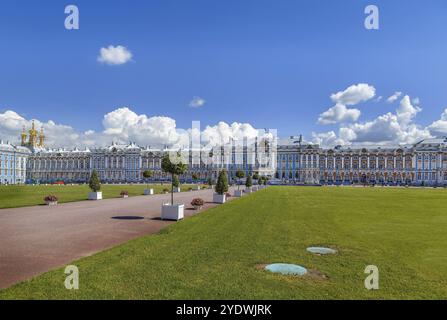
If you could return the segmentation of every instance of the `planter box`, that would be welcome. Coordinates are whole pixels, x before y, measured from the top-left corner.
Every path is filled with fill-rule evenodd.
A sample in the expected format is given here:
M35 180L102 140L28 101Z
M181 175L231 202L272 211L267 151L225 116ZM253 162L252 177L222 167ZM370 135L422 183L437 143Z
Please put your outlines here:
M216 193L213 196L213 202L215 203L222 204L226 202L226 195L224 194L225 195L220 195Z
M120 197L124 198L128 198L128 195L123 195Z
M144 195L153 195L154 193L154 189L145 189L144 191Z
M173 190L174 193L180 193L181 191L180 187L174 187Z
M242 197L243 195L243 190L235 190L234 193L234 197Z
M161 219L164 220L173 220L177 221L183 219L184 217L184 204L176 204L172 205L168 203L162 205Z
M88 199L91 200L102 200L102 192L90 192L88 196Z
M46 205L50 206L54 206L58 204L58 202L56 201L46 201L46 203L45 201Z

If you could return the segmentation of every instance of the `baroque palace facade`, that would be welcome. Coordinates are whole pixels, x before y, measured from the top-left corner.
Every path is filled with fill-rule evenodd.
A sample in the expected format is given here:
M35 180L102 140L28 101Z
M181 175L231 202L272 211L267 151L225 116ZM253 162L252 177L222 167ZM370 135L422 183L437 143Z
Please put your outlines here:
M270 177L278 182L305 184L363 184L414 185L447 185L447 138L427 139L410 146L384 147L348 147L338 146L328 150L314 144L302 143L301 137L291 137L270 142L255 140L251 143L245 143L240 148L229 142L229 146L216 148L203 152L186 151L189 158L189 171L181 177L183 181L191 181L193 173L203 181L209 178L215 179L219 171L225 168L229 173L230 178L234 178L236 170L243 170L247 175L255 173ZM4 184L27 183L86 183L93 169L97 171L102 182L107 183L143 183L142 173L147 169L153 172L152 181L164 181L170 178L161 170L161 161L168 149L143 148L134 143L126 144L113 143L108 147L88 149L48 149L44 147L45 137L43 131L37 132L33 124L27 135L24 128L21 137L21 146L15 146L9 143L0 143L0 182Z

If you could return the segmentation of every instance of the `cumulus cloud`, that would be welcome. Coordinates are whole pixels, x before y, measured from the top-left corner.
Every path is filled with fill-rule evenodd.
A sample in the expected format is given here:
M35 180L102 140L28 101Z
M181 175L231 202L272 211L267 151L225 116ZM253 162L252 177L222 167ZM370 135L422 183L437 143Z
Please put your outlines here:
M397 107L396 114L397 116L400 124L404 126L408 125L418 113L423 110L420 107L412 105L410 98L407 94L401 101L398 108Z
M331 99L335 104L335 105L319 115L318 122L320 124L332 124L357 121L361 114L360 110L353 108L347 108L347 106L352 106L372 99L375 95L375 89L374 87L364 83L360 83L349 87L343 91L340 91L331 95Z
M320 145L320 146L331 147L339 145L344 145L349 144L349 141L344 140L338 137L336 133L333 131L328 131L330 132L317 133L313 132L312 134L312 138L311 142Z
M122 107L104 115L102 122L103 127L101 131L88 130L83 132L79 131L68 125L58 124L51 120L47 121L34 120L38 130L43 126L47 140L46 146L53 148L64 147L68 148L79 147L97 147L110 145L112 141L123 144L133 142L143 146L148 145L157 148L162 148L166 146L177 148L189 146L190 138L193 132L199 136L203 145L211 146L229 142L232 139L242 142L244 138L251 139L263 136L260 130L255 129L251 124L235 122L231 124L220 122L214 126L208 125L200 132L196 129L186 129L178 128L174 119L163 116L148 116L144 114L138 114L127 107ZM0 139L16 144L20 144L20 134L23 126L29 129L32 123L32 119L26 119L14 111L10 110L0 114Z
M333 131L320 134L313 133L313 141L321 143L324 146L331 147L338 144L376 145L393 144L412 144L421 140L432 137L432 132L438 131L442 131L444 123L442 119L434 123L429 128L424 128L418 125L414 121L415 117L422 109L412 104L409 96L405 95L402 99L398 107L394 113L390 112L379 116L375 119L358 123L344 124L338 129L338 135ZM447 113L442 115L447 119Z
M334 124L342 122L357 121L361 114L360 110L354 108L352 109L347 108L344 104L337 104L326 111L320 114L318 121L319 124L327 125L328 124Z
M205 99L196 96L190 101L189 106L193 108L199 108L204 106L206 102Z
M395 92L394 94L387 98L387 102L390 103L392 103L399 99L399 98L402 94L402 92Z
M253 139L258 136L259 131L251 125L247 123L239 123L235 122L230 125L224 122L220 122L214 126L207 126L203 131L202 136L202 140L205 144L210 145L216 145L228 143L232 139L239 141L241 141L245 138L249 139Z
M442 114L439 120L435 121L430 125L429 124L428 129L433 135L438 136L446 136L447 134L447 107Z
M57 124L52 120L45 122L35 119L34 122L37 130L43 128L47 137L47 144L53 146L74 145L86 135L84 134L76 132L72 127L65 125ZM9 110L3 113L0 113L0 138L3 140L7 140L15 144L20 144L20 134L24 125L28 131L30 129L34 119L26 119L17 113L11 110Z
M373 86L363 83L359 83L361 84L353 85L344 90L331 95L332 101L337 104L342 104L347 106L351 105L355 105L361 102L365 102L365 101L369 100L375 96L375 89Z
M111 45L106 48L104 48L104 47L100 49L100 54L97 58L98 62L110 65L121 65L131 61L133 55L132 54L126 47L119 45L115 47Z

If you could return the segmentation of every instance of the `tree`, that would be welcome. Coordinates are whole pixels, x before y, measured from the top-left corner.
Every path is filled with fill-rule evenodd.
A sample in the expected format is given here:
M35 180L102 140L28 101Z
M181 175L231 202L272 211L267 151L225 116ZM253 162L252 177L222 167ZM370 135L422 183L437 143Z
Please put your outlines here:
M214 183L213 179L210 177L209 176L207 183L208 181L208 185L212 187Z
M153 176L153 172L149 170L147 170L143 172L143 176L145 179L149 179ZM148 190L149 189L149 185L147 185Z
M229 187L228 186L228 179L226 170L221 170L223 171L220 171L215 189L216 193L217 193L220 195L222 195L228 192Z
M255 172L253 175L253 177L252 177L254 180L258 180L259 178L259 174Z
M174 177L185 173L187 169L187 165L182 163L181 155L178 153L175 155L171 154L167 154L163 157L161 166L163 171L167 173L171 174L171 205L175 204L174 203L173 188L174 190ZM173 160L175 161L171 161L171 159Z
M197 173L193 173L192 176L191 176L194 181L200 180L199 179L199 175Z
M248 188L252 187L253 183L252 182L252 177L249 175L246 180L245 186Z
M180 186L180 182L178 177L179 176L175 175L173 177L172 183L173 187L178 188Z
M263 181L264 180L260 177L258 180L258 185L262 185Z
M236 177L238 178L239 182L238 187L238 191L240 188L240 180L244 178L245 176L245 175L244 171L240 170L239 169L236 173Z
M90 189L94 192L99 192L101 188L100 182L97 171L95 170L93 170L89 181L89 185Z

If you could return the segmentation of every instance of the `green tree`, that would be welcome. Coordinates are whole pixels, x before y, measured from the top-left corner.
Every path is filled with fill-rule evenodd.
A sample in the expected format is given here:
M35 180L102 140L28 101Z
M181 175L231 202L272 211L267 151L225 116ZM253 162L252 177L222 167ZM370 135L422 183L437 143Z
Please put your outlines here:
M252 177L249 175L246 180L245 186L248 188L252 187L253 183L252 181Z
M175 175L173 177L172 183L173 187L178 188L180 186L180 182L178 177L179 176Z
M255 172L253 175L253 177L252 177L254 180L258 180L259 178L259 174Z
M262 185L263 181L264 180L260 177L258 180L258 185Z
M244 171L240 170L239 169L236 173L236 177L238 178L239 182L238 187L238 191L240 188L240 180L244 178L245 176L245 175Z
M266 177L264 177L263 181L264 179L263 184L266 185L267 185L269 179Z
M223 171L220 171L215 189L216 193L217 193L220 195L221 195L225 194L228 190L229 189L228 184L228 179L226 170L221 170Z
M151 170L147 170L143 172L143 176L145 180L146 178L146 180L151 178L153 176L153 172ZM149 185L147 183L147 189L149 189Z
M90 175L89 185L90 189L94 192L99 192L101 188L100 182L97 171L95 170L93 170L91 176Z
M211 186L212 187L214 183L212 178L211 177L207 179L209 180L207 181L209 186Z
M192 176L191 175L193 181L197 182L198 179L199 181L199 175L197 173L193 173Z
M178 153L175 155L171 154L167 154L163 157L162 162L162 170L165 172L170 174L172 183L171 184L171 205L175 204L174 203L174 198L173 194L174 194L173 190L174 186L174 176L177 176L185 173L187 169L187 165L182 163L182 160L180 154Z

